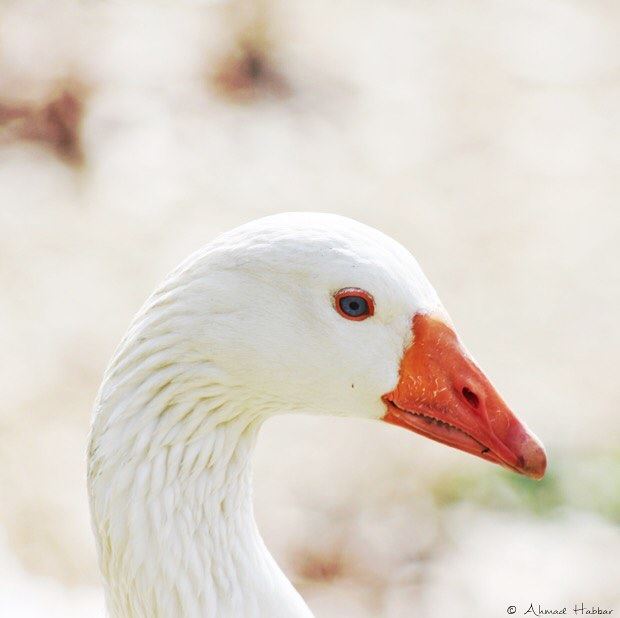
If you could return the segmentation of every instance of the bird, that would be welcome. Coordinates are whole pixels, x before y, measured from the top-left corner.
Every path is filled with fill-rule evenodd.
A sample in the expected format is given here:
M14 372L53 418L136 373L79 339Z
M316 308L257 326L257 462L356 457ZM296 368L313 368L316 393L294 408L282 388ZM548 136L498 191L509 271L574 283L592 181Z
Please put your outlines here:
M537 480L545 474L546 456L541 442L508 407L461 342L448 313L412 254L394 239L369 226L336 214L293 212L266 216L224 233L185 259L162 283L139 310L105 372L94 408L87 450L87 479L92 524L110 617L182 617L309 618L313 614L267 550L253 517L251 456L260 428L266 419L282 413L362 418L390 423Z

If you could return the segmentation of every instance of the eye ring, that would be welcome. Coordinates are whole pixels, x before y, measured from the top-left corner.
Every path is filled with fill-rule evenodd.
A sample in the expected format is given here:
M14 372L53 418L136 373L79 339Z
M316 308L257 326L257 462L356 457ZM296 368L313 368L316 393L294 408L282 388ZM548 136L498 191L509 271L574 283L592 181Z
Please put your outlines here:
M374 315L374 300L371 294L359 288L349 287L337 291L334 295L334 305L337 312L346 319L356 321L362 321Z

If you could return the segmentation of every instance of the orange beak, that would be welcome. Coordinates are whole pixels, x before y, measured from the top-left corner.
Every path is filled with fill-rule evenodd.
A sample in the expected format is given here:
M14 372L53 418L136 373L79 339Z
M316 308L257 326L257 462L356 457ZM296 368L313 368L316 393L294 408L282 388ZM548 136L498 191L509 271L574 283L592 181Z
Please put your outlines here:
M405 352L401 364L399 382L393 391L382 397L388 408L383 420L408 429L431 439L480 457L535 479L543 478L546 467L546 454L540 442L511 411L482 372L464 350L455 333L447 324L435 317L419 314L413 319L413 343Z

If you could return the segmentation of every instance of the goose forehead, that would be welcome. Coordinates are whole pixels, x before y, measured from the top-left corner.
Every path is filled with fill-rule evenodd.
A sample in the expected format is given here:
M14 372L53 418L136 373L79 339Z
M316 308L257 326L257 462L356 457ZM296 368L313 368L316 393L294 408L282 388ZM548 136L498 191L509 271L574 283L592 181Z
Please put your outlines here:
M258 272L265 271L295 276L308 275L319 280L322 275L332 280L353 276L361 282L386 283L392 281L398 285L407 286L410 281L418 285L425 278L414 257L396 241L375 229L345 217L315 213L286 213L263 218L237 228L218 238L214 244L214 249L220 253L220 261L232 268Z
M237 227L219 237L219 241L228 246L249 249L263 249L272 248L283 251L311 251L319 247L331 247L355 252L359 250L384 251L399 253L407 253L402 246L388 236L371 227L349 218L331 214L315 213L283 213L262 218Z

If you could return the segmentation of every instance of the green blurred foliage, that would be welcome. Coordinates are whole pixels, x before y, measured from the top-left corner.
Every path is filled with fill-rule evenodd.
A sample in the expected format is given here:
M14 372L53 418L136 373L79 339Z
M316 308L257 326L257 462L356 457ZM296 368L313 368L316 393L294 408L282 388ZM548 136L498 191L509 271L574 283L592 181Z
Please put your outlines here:
M620 451L600 454L573 454L569 457L560 455L549 458L553 462L542 481L534 481L499 468L494 468L479 474L457 472L444 475L438 478L431 488L436 504L443 507L462 501L469 501L491 509L525 510L537 516L552 515L567 507L594 512L616 523L620 523Z

